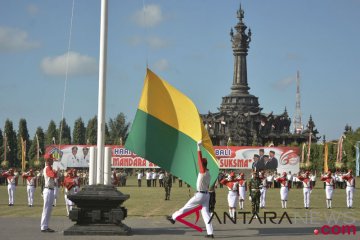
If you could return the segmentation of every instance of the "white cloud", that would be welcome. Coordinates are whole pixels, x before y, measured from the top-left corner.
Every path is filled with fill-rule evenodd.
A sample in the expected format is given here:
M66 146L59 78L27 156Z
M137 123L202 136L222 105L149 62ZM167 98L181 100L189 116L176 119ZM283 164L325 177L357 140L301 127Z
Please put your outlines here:
M291 60L296 61L303 59L302 58L299 54L295 53L287 53L285 57L287 60Z
M134 21L140 26L143 27L153 27L159 24L163 21L163 17L160 6L153 4L149 4L151 5L145 5L143 9L136 11L134 15L133 16Z
M151 49L158 49L165 48L169 46L169 42L166 40L156 36L151 36L147 38L143 38L139 36L133 36L128 39L128 43L132 46L138 46L144 44L145 44Z
M155 49L166 48L169 44L167 43L169 42L164 39L154 36L147 38L147 42L150 47L150 48Z
M39 8L35 5L33 4L29 4L31 5L28 5L26 9L27 13L33 16L37 14L39 12Z
M68 59L68 75L78 76L83 75L91 75L96 74L98 70L98 66L97 62L95 58L80 54L76 52L69 52L69 55L66 53L62 55L53 57L47 57L42 60L41 64L41 68L44 73L48 75L59 76L64 76L66 73L67 57Z
M0 26L0 52L10 52L26 50L32 49L40 46L41 45L37 42L33 42L28 39L28 35L27 32L19 29L12 28Z
M154 68L159 71L164 71L169 69L169 62L165 59L161 59L159 60L153 64Z
M141 37L137 36L133 36L129 38L128 37L128 41L131 46L138 46L142 44L143 43L143 39Z
M273 88L279 90L283 90L292 85L292 83L296 81L295 77L291 76L292 77L289 77L279 80L274 83L273 84Z

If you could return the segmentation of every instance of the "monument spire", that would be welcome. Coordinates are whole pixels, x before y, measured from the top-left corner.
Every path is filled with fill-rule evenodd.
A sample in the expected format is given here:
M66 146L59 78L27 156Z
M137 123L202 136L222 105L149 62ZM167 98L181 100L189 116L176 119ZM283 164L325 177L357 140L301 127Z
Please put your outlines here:
M232 95L243 94L248 94L249 89L247 79L247 65L246 58L250 41L251 43L251 32L250 27L246 34L247 27L243 21L244 17L244 10L242 9L240 3L240 7L237 13L237 17L239 21L235 27L235 33L232 28L230 32L234 58L234 68L233 83L231 88L232 90Z

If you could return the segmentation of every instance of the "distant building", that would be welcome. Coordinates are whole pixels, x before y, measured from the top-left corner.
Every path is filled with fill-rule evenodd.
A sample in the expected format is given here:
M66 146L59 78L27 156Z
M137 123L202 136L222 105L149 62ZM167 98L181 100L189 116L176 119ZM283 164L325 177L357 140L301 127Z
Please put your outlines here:
M247 63L246 58L251 40L251 30L246 31L247 27L244 22L244 12L241 7L237 12L237 17L239 21L235 27L235 32L232 28L230 33L234 58L234 70L233 81L230 94L222 98L222 102L218 112L214 113L200 114L209 133L214 145L233 145L244 146L273 144L274 146L281 145L288 145L294 142L300 143L308 141L310 131L312 141L317 141L315 125L312 120L311 116L307 127L304 131L295 133L290 132L291 119L288 115L286 108L283 113L275 115L272 112L268 114L262 113L257 97L249 93L249 88L247 78Z

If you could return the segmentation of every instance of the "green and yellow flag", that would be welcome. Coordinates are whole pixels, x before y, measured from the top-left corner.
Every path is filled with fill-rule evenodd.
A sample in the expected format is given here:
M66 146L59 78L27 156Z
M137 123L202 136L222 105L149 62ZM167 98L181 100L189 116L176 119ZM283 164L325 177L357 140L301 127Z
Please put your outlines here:
M177 176L194 188L196 188L196 184L197 176L199 171L197 161L197 142L202 139L202 156L207 159L211 177L211 184L214 184L217 178L219 170L219 166L207 130L205 129L199 114L197 108L189 98L152 72L151 70L147 69L144 86L137 111L128 137L125 144L126 148L131 151Z

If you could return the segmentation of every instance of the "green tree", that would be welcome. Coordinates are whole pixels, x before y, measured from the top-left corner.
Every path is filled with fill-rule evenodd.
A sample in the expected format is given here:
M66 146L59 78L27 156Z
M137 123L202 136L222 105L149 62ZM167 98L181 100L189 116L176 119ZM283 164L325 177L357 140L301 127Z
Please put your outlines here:
M1 128L0 131L0 163L4 158L3 153L4 155L3 142L3 134Z
M112 143L109 130L108 125L109 124L105 123L105 145L111 145Z
M89 120L86 129L86 143L89 144L93 145L97 143L97 116L95 116Z
M60 139L59 140L59 144L71 144L71 132L70 128L66 122L66 120L64 117L63 119L59 124L59 128L58 130Z
M86 144L86 129L83 122L82 118L80 118L75 121L73 132L73 144Z
M124 114L123 113L119 113L114 119L110 119L108 125L109 125L109 129L111 141L111 144L114 144L119 145L120 143L120 139L121 137L122 141L125 141L127 137L130 124L126 122L126 118Z
M21 165L22 157L22 140L25 141L25 161L28 161L28 152L31 144L28 131L26 119L20 119L19 123L19 127L17 135L17 149L18 147L17 159L19 159Z
M45 136L45 145L48 145L55 144L57 139L58 139L58 135L56 125L54 121L52 120L51 120L48 126Z
M5 123L4 132L4 136L5 136L7 140L7 144L6 157L7 161L9 161L9 166L12 167L19 167L20 165L20 163L18 159L17 158L17 151L18 153L17 142L16 133L13 128L13 123L8 118Z
M34 167L34 162L35 160L40 160L42 155L45 153L45 135L42 128L40 127L38 127L36 131L36 133L32 141L32 143L29 150L29 166ZM37 139L39 142L39 154L40 158L38 159L37 158Z

